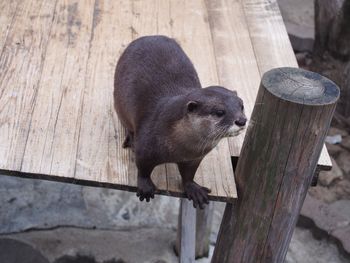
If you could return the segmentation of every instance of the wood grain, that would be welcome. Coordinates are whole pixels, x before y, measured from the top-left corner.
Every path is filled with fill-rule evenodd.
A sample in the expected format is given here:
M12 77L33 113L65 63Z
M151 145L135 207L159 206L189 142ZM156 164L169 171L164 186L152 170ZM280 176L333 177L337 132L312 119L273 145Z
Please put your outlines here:
M132 1L128 0L108 1L97 0L81 1L76 0L38 1L25 0L18 3L2 0L0 4L6 12L6 16L1 18L4 24L0 28L0 41L3 51L0 58L0 103L0 170L13 175L136 191L136 171L133 152L121 148L125 133L113 108L113 83L114 69L119 55L132 40L144 35L164 34L176 38L193 62L204 86L218 84L216 63L206 9L203 0L189 1ZM197 182L212 189L210 200L232 201L236 196L236 192L229 151L228 142L225 138L206 158L201 165L195 177ZM152 175L160 193L175 196L183 196L180 177L176 165L168 164L157 167Z
M92 0L82 2L77 0L35 1L1 1L0 37L0 170L20 176L27 176L135 191L136 184L136 170L132 152L121 148L125 133L113 108L113 74L118 57L130 41L144 35L163 34L173 37L180 43L195 65L203 86L219 84L238 91L245 102L246 114L251 115L261 75L270 68L284 65L297 66L276 2L264 0L240 0L146 1L122 0L114 1ZM232 201L236 196L235 184L229 154L239 157L244 135L228 141L224 140L205 158L194 179L212 190L210 200ZM175 164L167 164L156 168L152 175L161 193L174 196L183 196L180 177ZM323 151L319 163L321 167L330 168L329 156Z
M278 67L284 67L288 66L293 67L298 67L298 66L281 14L278 5L277 0L241 0L246 19L253 48L255 53L256 59L261 76L270 69ZM332 165L329 155L325 146L323 148L318 164L321 169L330 170Z
M245 113L248 119L250 119L260 81L260 75L249 33L248 27L246 23L243 8L239 0L207 0L205 1L208 12L208 17L211 30L220 85L232 90L236 90L238 94L244 101ZM237 137L230 138L229 143L231 156L239 157L245 133L243 133Z
M18 6L1 53L0 87L0 167L12 170L21 170L25 148L29 130L31 126L32 113L35 106L41 74L44 64L42 58L46 52L52 24L52 18L56 3L53 1L49 2L43 1L26 1L21 3L22 6Z
M202 209L196 208L196 220L195 229L196 227L195 235L196 239L195 244L195 258L201 258L209 256L210 244L210 236L212 228L212 224L214 212L214 205L211 201L209 204ZM180 254L181 238L181 230L182 226L181 223L182 213L182 209L180 206L179 212L179 216L176 242L174 246L175 253L178 255Z
M179 225L181 225L181 233L180 237L181 241L180 250L179 263L191 263L195 262L195 256L196 234L196 210L190 201L186 199L181 199L181 220Z
M12 1L9 3L5 1L1 1L3 2L0 2L0 8L1 12L0 19L0 55L3 51L3 49L7 39L8 34L13 24L14 19L16 14L16 11L19 12L19 10L17 10L18 5L18 1Z
M339 95L339 90L335 84L317 74L294 68L282 68L269 71L263 77L252 116L255 124L248 129L236 170L236 176L239 198L235 204L227 204L212 262L226 263L231 262L249 262L276 263L283 262L301 208L315 171L322 148Z

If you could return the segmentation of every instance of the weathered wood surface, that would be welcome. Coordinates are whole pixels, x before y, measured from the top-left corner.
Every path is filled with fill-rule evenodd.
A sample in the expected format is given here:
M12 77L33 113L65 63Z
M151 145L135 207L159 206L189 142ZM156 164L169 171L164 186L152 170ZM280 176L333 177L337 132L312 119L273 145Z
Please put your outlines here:
M211 28L219 79L220 84L228 88L236 90L243 99L245 106L246 115L250 118L256 97L261 77L265 72L273 68L287 66L298 67L298 65L289 40L287 32L280 13L278 5L276 0L205 0L208 12L209 23ZM229 139L231 156L239 156L245 134L241 134L238 138ZM319 165L321 169L331 169L331 162L325 146L319 160Z
M209 256L210 244L210 236L212 228L212 224L214 213L214 205L211 201L211 203L203 209L197 209L196 220L196 234L195 253L195 257L198 258L207 257Z
M244 103L245 112L249 121L260 82L260 76L258 67L247 24L244 18L245 16L241 1L232 0L228 1L224 0L205 0L208 12L208 18L211 29L219 79L220 84L232 90L237 90L239 96L243 99ZM239 156L245 134L243 133L237 137L230 139L230 151L232 156Z
M134 191L136 186L136 172L132 153L120 147L125 134L114 111L112 101L113 73L118 57L130 41L143 35L163 34L176 38L190 57L198 71L203 86L219 83L238 92L245 102L246 112L249 118L252 111L261 75L266 71L277 66L296 66L296 62L275 0L240 0L146 1L120 0L116 1L91 0L85 1L70 0L12 1L0 0L0 170L17 175L108 187ZM212 189L210 199L228 201L236 196L234 181L229 155L239 157L244 135L223 142L206 159L200 167L195 179L199 183ZM158 167L152 177L163 194L182 196L179 174L175 166L171 164ZM323 167L330 167L331 163L326 151L323 151L319 163Z
M196 230L195 237L196 235L195 248L195 258L208 257L210 248L210 235L212 227L213 213L214 206L212 202L211 202L202 209L196 208L196 221L195 226ZM181 230L183 226L181 224L182 212L182 208L180 207L176 242L174 246L175 253L180 256L181 234ZM187 221L184 222L187 224Z
M267 71L277 67L284 67L288 66L293 67L297 67L298 65L290 43L288 35L276 0L242 0L244 10L249 29L252 43L254 49L257 62L261 76ZM323 170L331 170L332 164L327 149L324 145L318 161L318 166Z
M12 1L0 0L0 171L14 175L100 186L134 191L136 187L136 171L132 153L120 147L124 138L124 131L114 111L112 98L114 69L119 55L132 40L144 35L163 34L176 38L192 60L198 72L203 86L218 83L216 64L205 4L202 0L186 1L165 0L161 1L143 1L121 0L116 1L90 0L86 1L70 0ZM210 200L232 201L236 196L236 192L230 157L228 142L225 138L204 160L195 177L197 182L211 189ZM159 166L154 172L152 177L162 194L182 196L182 188L179 174L174 164Z
M318 74L294 68L279 68L267 72L263 77L252 116L252 123L248 129L236 170L236 178L239 199L233 204L227 204L212 261L214 263L240 262L245 263L251 262L274 263L284 262L289 243L301 208L316 168L318 159L339 97L339 90L334 83Z
M196 232L196 210L193 206L192 202L186 199L181 198L181 208L180 206L181 211L180 216L181 214L179 225L181 226L180 244L180 248L179 263L194 263L195 259Z

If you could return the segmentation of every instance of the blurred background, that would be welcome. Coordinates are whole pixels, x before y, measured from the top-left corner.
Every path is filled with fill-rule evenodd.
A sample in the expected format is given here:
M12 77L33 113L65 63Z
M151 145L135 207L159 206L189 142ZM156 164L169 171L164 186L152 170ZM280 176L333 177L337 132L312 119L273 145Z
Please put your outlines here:
M0 176L0 263L3 252L37 262L64 263L72 263L173 262L178 260L172 249L175 241L179 206L179 199L170 197L158 196L150 203L139 202L134 193L51 182L4 176ZM318 186L310 188L288 251L286 262L295 263L333 262L337 263L350 262L350 70L350 0L279 0L279 5L300 67L321 73L336 82L342 90L341 98L327 138L327 147L332 159L333 167L332 171L319 173ZM210 238L212 252L224 208L223 203L215 203L213 223ZM210 262L210 258L202 258L197 262Z

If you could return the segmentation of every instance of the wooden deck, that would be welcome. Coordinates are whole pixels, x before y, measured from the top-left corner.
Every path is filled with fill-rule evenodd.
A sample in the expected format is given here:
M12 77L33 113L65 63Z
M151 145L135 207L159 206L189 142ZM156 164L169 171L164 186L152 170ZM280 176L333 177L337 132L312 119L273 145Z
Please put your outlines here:
M141 36L161 34L173 37L178 41L194 63L203 86L218 84L237 91L244 101L247 115L251 114L262 74L273 67L284 66L297 66L277 4L275 0L193 0L189 1L167 0L88 0L84 1L50 0L0 0L0 171L8 174L135 191L136 187L136 169L132 153L120 147L125 135L114 110L112 94L114 69L119 56L129 42ZM212 190L210 200L230 201L237 197L230 157L239 155L244 135L231 139L225 139L204 160L195 177L196 181ZM162 194L182 196L180 177L176 168L172 163L157 168L151 176ZM329 168L331 164L328 154L324 149L319 162L320 167Z

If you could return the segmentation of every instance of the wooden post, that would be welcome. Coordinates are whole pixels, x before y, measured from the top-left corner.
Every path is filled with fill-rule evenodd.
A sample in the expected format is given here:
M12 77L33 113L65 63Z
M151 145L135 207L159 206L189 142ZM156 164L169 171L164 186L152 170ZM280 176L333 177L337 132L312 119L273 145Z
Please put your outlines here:
M214 208L213 201L212 201L207 205L206 205L204 209L197 209L196 216L196 231L195 254L195 258L209 257L210 239L210 235L211 231Z
M196 236L195 247L195 259L209 256L210 242L210 235L211 231L214 208L213 201L212 201L202 209L196 209L196 222L195 226L196 231L195 236ZM181 242L181 232L182 226L181 222L182 214L182 207L180 207L177 233L177 237L174 248L176 255L181 254L179 253ZM187 224L186 222L183 223Z
M295 68L278 68L265 73L262 79L257 98L235 173L238 190L238 200L233 204L227 204L221 225L212 263L245 263L249 262L272 263L283 263L294 228L302 205L313 176L324 141L339 95L339 89L334 83L318 74Z
M196 209L192 206L192 201L182 198L181 201L181 216L180 220L181 232L181 239L179 263L193 263L195 260L195 237L196 215Z

